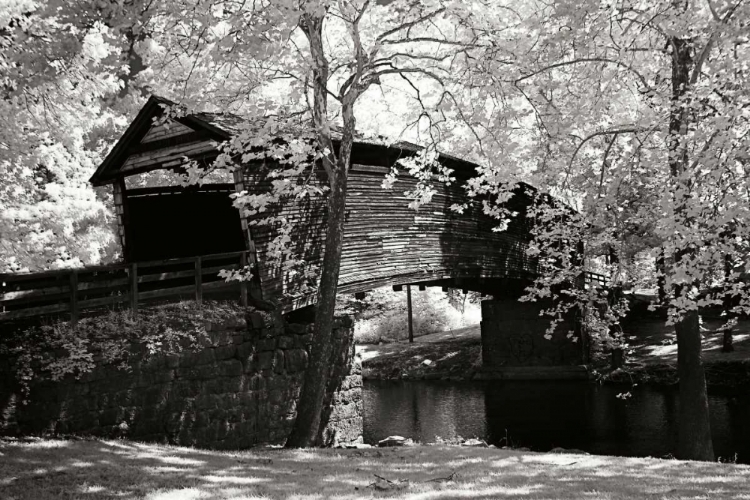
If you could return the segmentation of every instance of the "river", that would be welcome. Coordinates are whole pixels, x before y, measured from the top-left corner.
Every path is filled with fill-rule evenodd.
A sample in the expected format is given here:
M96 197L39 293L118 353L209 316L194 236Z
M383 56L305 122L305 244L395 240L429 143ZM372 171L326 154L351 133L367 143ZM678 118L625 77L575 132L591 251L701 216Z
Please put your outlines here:
M477 437L499 446L527 447L535 451L547 451L556 447L579 449L594 454L667 457L675 451L677 432L678 398L675 390L641 387L630 390L632 397L624 400L616 396L625 389L616 386L591 384L583 382L500 382L376 381L366 380L364 386L364 438L366 443L373 444L389 435L400 435L425 443L435 442L438 436L445 439ZM723 460L750 463L750 395L735 397L710 395L711 424L715 454Z

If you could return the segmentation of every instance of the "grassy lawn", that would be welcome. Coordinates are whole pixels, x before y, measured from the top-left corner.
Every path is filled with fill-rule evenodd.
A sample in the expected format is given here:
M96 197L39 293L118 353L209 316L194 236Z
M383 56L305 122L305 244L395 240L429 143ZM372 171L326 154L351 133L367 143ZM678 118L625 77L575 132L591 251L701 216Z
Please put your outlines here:
M435 446L349 450L256 450L240 452L218 452L122 441L77 440L29 440L22 442L0 440L0 496L3 500L20 499L138 499L161 500L224 499L322 499L389 498L422 500L456 498L489 499L501 498L544 499L712 499L731 500L750 499L750 467L726 464L565 454L545 454L486 448Z
M481 365L481 338L480 329L477 325L456 330L436 333L417 337L413 344L404 341L374 345L358 345L357 349L362 355L365 378L383 379L396 378L418 378L435 376L440 377L470 378ZM424 361L429 359L429 364L425 366Z
M632 361L646 364L665 363L677 363L677 350L676 335L673 326L666 326L663 320L649 319L628 324L624 329L632 352ZM734 345L734 352L728 353L721 352L723 333L718 329L723 325L723 320L710 318L703 321L702 328L703 360L707 363L730 361L742 361L750 359L750 321L746 320L740 321L733 331Z

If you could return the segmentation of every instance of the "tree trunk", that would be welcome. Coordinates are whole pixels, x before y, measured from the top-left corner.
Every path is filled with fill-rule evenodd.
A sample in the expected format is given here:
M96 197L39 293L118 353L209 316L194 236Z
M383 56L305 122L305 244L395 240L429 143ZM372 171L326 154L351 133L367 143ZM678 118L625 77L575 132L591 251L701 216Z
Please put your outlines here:
M723 294L723 312L727 322L731 325L731 321L735 316L733 310L733 296L728 291ZM734 351L733 342L733 330L732 326L725 326L723 332L722 352L729 353ZM731 255L725 255L724 260L724 277L726 282L730 282L732 274L733 264Z
M678 437L677 458L685 459L714 461L714 456L711 437L708 402L704 370L701 357L701 337L699 327L699 316L696 310L683 311L680 321L675 325L678 343L678 361L679 395L680 406L678 420ZM693 68L693 41L685 38L672 37L670 41L673 49L672 56L672 106L670 119L668 144L670 173L673 179L673 192L675 207L675 216L686 227L690 227L689 210L689 187L685 178L685 170L688 164L687 151L685 142L688 128L689 113L684 99L690 86L690 73ZM694 250L689 247L680 248L675 256L675 265L679 265L684 257L689 257ZM690 284L678 284L674 289L675 297L679 297L685 292L689 291Z
M327 229L317 299L314 329L308 364L297 408L297 414L293 429L286 443L287 448L311 447L318 444L321 432L320 426L325 395L329 380L332 355L334 316L341 256L343 245L348 172L351 156L355 126L353 107L357 94L347 95L342 104L343 133L337 158L332 162L333 148L327 114L327 87L329 70L323 47L322 34L323 17L318 14L310 13L303 15L300 25L309 40L313 63L313 115L320 146L330 151L322 161L328 176L330 189L327 200Z
M331 189L327 199L328 213L327 232L318 295L313 338L303 386L297 408L297 415L293 430L286 443L286 448L314 447L318 442L323 404L328 381L332 355L332 339L334 315L344 231L347 178L346 171L335 180L331 179Z
M658 304L662 307L666 304L667 300L666 287L666 280L664 274L666 268L665 261L665 252L663 247L658 250L656 261L656 269L659 274L657 278L658 298Z
M708 402L704 369L701 357L701 337L699 329L698 311L690 311L684 315L683 319L675 325L677 334L678 348L679 399L678 434L677 458L695 460L714 461L714 456L710 426Z

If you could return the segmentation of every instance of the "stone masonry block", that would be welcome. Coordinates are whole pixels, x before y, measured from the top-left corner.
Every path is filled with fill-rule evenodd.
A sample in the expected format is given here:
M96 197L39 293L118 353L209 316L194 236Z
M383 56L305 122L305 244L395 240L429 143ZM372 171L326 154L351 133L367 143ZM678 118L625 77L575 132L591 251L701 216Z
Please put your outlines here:
M257 351L272 351L276 349L276 338L271 337L269 338L264 338L260 339L257 343Z
M297 373L305 370L307 366L308 354L304 349L299 348L286 351L285 354L285 364L286 370L290 373Z
M284 352L280 349L276 349L274 357L274 364L273 368L276 373L280 373L284 371Z
M217 361L229 359L234 358L237 352L237 348L233 343L231 344L225 345L218 347L214 349L215 357Z
M286 331L293 334L304 334L306 331L307 326L306 324L298 323L291 323L286 326Z
M300 335L296 336L296 347L305 348L309 346L312 343L313 335L312 333L306 333L308 334Z
M243 368L242 364L239 360L235 359L225 360L226 361L217 362L215 366L216 371L216 375L222 377L240 377L243 373Z
M265 370L272 369L274 361L275 356L275 352L266 351L259 353L258 359L258 366L260 370Z
M258 312L252 312L247 315L248 322L248 326L254 329L262 329L266 327L265 322L263 316Z
M284 350L293 348L294 346L294 338L291 336L286 335L284 336L280 336L277 341L277 345L279 349L284 349Z

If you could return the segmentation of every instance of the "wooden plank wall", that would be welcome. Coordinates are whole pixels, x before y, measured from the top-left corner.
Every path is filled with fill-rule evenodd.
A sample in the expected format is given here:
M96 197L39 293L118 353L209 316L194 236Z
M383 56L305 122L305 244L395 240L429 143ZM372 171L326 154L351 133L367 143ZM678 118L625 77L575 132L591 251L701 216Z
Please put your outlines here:
M304 260L304 267L316 276L319 270L323 247L325 231L325 199L321 197L307 198L300 202L293 203L289 202L274 205L268 214L285 218L292 223L293 227L290 238L294 246L295 254ZM256 253L261 292L263 299L277 298L285 294L294 296L302 287L302 281L293 278L289 280L289 273L283 272L281 267L273 264L274 259L269 246L278 233L277 228L264 225L250 225L249 229ZM270 192L271 182L265 175L270 168L274 168L273 164L262 165L257 163L246 166L244 170L244 188L251 193ZM323 185L324 174L321 169L310 181L315 185ZM303 301L307 296L303 293L297 296ZM250 217L249 222L260 217Z
M117 230L120 243L124 253L125 253L127 241L126 238L126 221L127 217L126 212L126 205L125 184L122 178L118 178L113 184L113 195L117 221Z
M182 135L193 132L195 131L189 127L178 122L172 122L170 123L154 124L145 135L141 141L141 143L146 143Z
M534 272L534 263L524 254L528 239L528 223L521 217L504 232L495 232L496 221L482 214L480 206L458 215L450 210L450 205L467 201L464 190L457 184L452 186L436 185L437 191L431 202L416 211L408 207L410 201L403 193L414 189L417 180L403 175L389 192L380 187L388 167L371 165L354 165L350 171L344 245L339 282L340 293L354 293L388 285L433 279L460 277L476 278L527 277ZM306 268L318 273L324 246L326 208L324 198L308 201L304 209L297 205L276 206L271 213L293 220L296 225L291 238L296 256L304 260ZM299 288L295 280L283 275L281 268L269 264L268 245L277 233L269 228L252 228L259 263L263 297L269 299ZM245 188L254 192L261 192L269 188L268 182L259 177L255 168L247 168L245 178ZM288 301L287 308L292 309L310 302L310 297L298 295ZM515 209L522 211L528 199L521 195L515 198Z
M145 168L155 165L162 167L172 167L182 165L184 156L193 156L206 153L214 153L216 149L214 141L208 140L198 140L190 142L152 151L131 154L121 168L121 172L141 171Z

